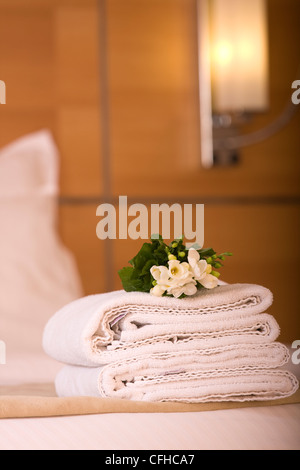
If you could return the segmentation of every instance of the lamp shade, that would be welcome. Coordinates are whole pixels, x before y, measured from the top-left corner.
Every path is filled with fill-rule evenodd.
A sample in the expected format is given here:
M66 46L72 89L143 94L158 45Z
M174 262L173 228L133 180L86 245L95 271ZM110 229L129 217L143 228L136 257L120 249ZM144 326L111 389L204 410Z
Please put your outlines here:
M263 111L268 105L268 56L267 33L267 17L265 0L211 0L211 59L212 93L213 111L219 113L249 111Z

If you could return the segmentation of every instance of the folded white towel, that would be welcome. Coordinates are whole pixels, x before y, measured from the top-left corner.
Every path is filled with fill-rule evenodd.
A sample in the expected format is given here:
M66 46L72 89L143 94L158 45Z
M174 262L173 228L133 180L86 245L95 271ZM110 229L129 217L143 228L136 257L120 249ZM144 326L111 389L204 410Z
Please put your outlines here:
M279 334L279 327L273 316L263 312L271 305L273 297L269 290L261 286L248 284L222 285L211 291L203 290L191 298L177 299L166 297L158 298L146 293L130 293L119 291L85 297L69 304L54 315L47 324L44 333L43 343L46 353L60 362L76 365L95 366L129 358L137 355L200 349L221 346L234 343L252 343L259 344L275 341Z
M101 368L92 368L73 366L66 366L61 370L56 379L56 391L59 396L95 396L124 399L139 401L168 401L191 402L222 401L246 401L274 399L291 395L297 390L298 386L297 380L291 373L274 369L288 362L289 354L287 348L278 342L264 345L245 344L181 353L157 354L146 356L140 356L136 358L107 365Z

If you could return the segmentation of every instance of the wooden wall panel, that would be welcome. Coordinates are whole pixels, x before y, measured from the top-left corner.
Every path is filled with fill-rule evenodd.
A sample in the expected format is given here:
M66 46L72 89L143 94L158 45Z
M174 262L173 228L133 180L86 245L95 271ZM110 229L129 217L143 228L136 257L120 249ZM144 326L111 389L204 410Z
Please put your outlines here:
M100 107L100 68L98 11L97 6L87 6L82 1L80 6L75 5L59 6L55 9L54 26L56 59L55 66L55 75L57 86L57 139L62 157L61 194L67 197L87 197L100 195L102 190L101 159L101 130Z
M101 194L102 188L101 144L100 121L100 115L99 108L95 106L74 105L74 106L61 107L57 112L57 140L62 157L61 168L61 195L69 197L92 197Z
M285 128L268 140L242 150L239 164L233 167L204 170L201 166L199 127L197 61L196 0L0 0L0 78L7 83L7 104L0 107L0 147L21 136L42 128L49 128L55 137L61 156L61 189L60 230L63 240L75 254L86 293L103 292L109 288L121 288L117 272L136 253L142 242L129 240L101 241L96 238L96 209L98 204L125 195L141 201L205 203L205 244L214 246L218 250L232 250L235 256L228 261L224 273L229 282L252 282L264 284L274 292L274 304L271 309L281 325L283 340L291 340L300 335L297 314L297 297L299 253L299 162L300 132L299 111ZM300 13L298 0L269 0L270 72L270 109L258 116L244 128L244 132L251 132L266 125L279 115L290 95L298 60L297 45L300 41L297 19ZM100 55L105 44L105 57ZM112 195L108 190L112 182Z
M294 205L285 204L239 205L226 206L210 206L206 208L205 217L205 232L206 244L212 245L218 250L233 250L234 256L228 260L224 269L224 278L230 282L246 282L260 284L269 288L274 293L274 302L269 312L275 316L281 328L281 340L290 341L300 336L300 325L297 304L297 293L300 280L300 274L297 268L300 262L299 236L300 232L300 208L298 204Z
M273 291L274 301L268 312L274 315L281 327L281 340L288 342L300 336L300 329L299 310L297 306L298 288L300 281L300 272L298 268L300 264L299 236L300 230L300 205L270 204L263 204L258 206L254 204L243 205L235 203L222 205L205 205L205 247L212 247L219 253L226 251L233 251L233 256L226 259L224 267L220 271L222 280L231 283L243 282L263 285ZM118 270L129 265L128 261L137 253L144 240L117 240L113 242L114 246L114 289L122 288L118 274ZM152 208L148 205L148 214Z
M3 109L4 105L0 110L0 146L1 148L6 145L21 137L41 129L55 129L56 119L55 111L51 109L36 110L20 109L15 109L6 104L4 111Z
M98 2L71 1L55 2L13 1L9 3L0 0L0 62L1 78L6 82L7 96L7 105L1 108L0 119L0 144L4 145L25 134L44 128L49 128L56 139L61 154L62 168L61 188L63 196L88 196L101 194L101 137L99 81L100 67L99 47Z
M192 0L169 0L162 2L154 0L137 1L109 0L107 4L110 104L112 177L114 194L127 194L133 197L152 196L154 185L156 197L174 196L174 185L177 197L266 197L283 196L300 197L300 173L298 153L300 142L300 113L280 132L266 141L240 150L240 163L236 167L203 169L201 165L198 107L196 29L196 2ZM282 0L271 0L269 4L270 16L270 103L270 109L253 119L241 132L248 133L268 125L277 118L291 98L291 84L295 77L298 57L296 44L300 42L300 32L295 22L300 13L298 0L289 0L288 5Z
M75 205L63 205L60 209L60 231L62 239L65 244L74 254L79 268L79 272L82 280L84 292L86 295L104 292L106 288L106 272L104 264L104 251L105 245L98 240L96 236L95 213L95 209L94 204L77 204Z
M8 9L1 12L0 19L0 49L1 79L4 80L7 86L7 107L16 110L24 109L28 110L35 109L40 111L43 109L52 107L54 99L53 61L54 57L52 27L52 19L49 10L45 10L21 11ZM1 114L5 112L5 110L1 110Z
M58 7L64 6L73 7L81 6L82 7L94 7L96 10L98 6L98 0L35 0L1 0L0 5L3 12L3 9L9 10L17 12L23 12L47 10L51 9L52 10Z
M61 207L59 229L64 242L75 254L81 275L85 292L92 293L106 289L100 267L103 262L103 248L98 242L95 231L96 224L95 213L96 208L87 204L85 198L101 196L102 182L100 84L99 24L98 0L0 0L0 79L5 81L7 93L7 104L0 107L0 143L1 147L20 137L44 128L50 129L56 141L60 154L61 161L60 184L64 203ZM73 197L80 203L74 204Z
M99 75L100 71L98 11L96 7L88 7L82 1L80 6L59 6L55 9L54 32L56 51L56 60L55 69L59 104L81 104L85 105L87 104L99 106Z
M107 12L110 120L110 139L113 190L114 194L124 193L130 195L153 195L153 187L154 181L158 194L174 194L174 187L170 182L174 178L181 179L192 168L197 167L200 160L198 92L197 67L197 41L195 0L167 0L163 2L155 0L140 1L136 0L123 1L119 0L112 0L107 3ZM182 190L177 187L176 194Z

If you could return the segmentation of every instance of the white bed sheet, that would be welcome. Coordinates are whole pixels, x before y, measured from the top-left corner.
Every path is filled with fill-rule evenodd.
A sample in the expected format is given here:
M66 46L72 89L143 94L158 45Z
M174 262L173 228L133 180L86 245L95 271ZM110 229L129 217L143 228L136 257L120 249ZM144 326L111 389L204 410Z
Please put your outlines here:
M109 451L124 450L240 450L299 450L300 420L300 405L284 405L259 408L251 408L193 413L159 414L118 414L28 419L20 420L16 419L0 421L0 450L105 450Z
M107 452L115 450L196 450L225 449L300 450L300 404L287 405L214 411L193 413L115 414L62 417L0 420L0 450L106 450ZM0 385L11 385L35 382L48 382L54 379L55 375L62 365L43 356L28 356L10 357L6 366L0 366ZM290 363L288 368L299 377L300 367Z

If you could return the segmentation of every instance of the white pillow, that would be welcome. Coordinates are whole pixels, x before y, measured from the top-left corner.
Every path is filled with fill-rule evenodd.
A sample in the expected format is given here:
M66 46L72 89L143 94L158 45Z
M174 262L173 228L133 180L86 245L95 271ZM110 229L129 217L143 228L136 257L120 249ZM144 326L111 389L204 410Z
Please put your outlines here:
M57 232L57 221L58 171L59 161L58 152L49 131L41 131L20 139L0 151L0 339L6 343L7 364L12 353L42 353L42 336L44 327L49 318L60 308L67 303L82 296L81 283L73 256L62 244Z

